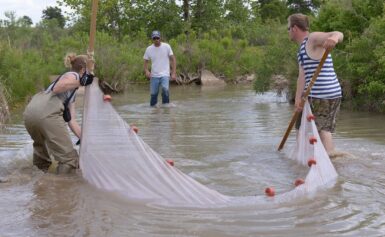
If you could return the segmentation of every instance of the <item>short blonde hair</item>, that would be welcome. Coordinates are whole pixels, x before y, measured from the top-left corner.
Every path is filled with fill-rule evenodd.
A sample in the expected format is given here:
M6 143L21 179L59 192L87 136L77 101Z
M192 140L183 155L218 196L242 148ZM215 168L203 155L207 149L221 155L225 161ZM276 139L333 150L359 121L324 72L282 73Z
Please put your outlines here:
M308 16L305 15L300 13L295 13L297 14L293 14L288 17L288 22L290 27L296 26L302 30L303 31L309 31L310 25Z
M69 53L65 56L64 61L64 63L66 67L76 72L80 72L82 70L80 69L86 68L87 64L88 57L85 55L77 55L74 53Z

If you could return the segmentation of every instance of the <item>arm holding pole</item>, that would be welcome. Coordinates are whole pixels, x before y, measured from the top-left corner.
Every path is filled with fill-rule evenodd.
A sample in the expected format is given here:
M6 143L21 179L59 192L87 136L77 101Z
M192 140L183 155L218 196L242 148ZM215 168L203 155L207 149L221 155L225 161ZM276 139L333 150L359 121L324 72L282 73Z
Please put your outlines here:
M330 49L326 49L316 70L305 92L299 105L302 109L305 103L305 102L311 91L311 89L315 82L317 78L330 51ZM300 113L300 111L297 111L297 109L293 116L285 133L278 148L278 151L280 151L283 147L290 133L290 132L294 125Z

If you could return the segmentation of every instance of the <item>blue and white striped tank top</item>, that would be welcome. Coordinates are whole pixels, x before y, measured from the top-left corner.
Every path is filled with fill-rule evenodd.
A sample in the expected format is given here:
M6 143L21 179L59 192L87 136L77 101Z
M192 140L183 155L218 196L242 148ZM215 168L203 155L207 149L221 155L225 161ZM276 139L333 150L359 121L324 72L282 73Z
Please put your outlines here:
M329 54L319 74L319 75L312 88L309 96L314 98L327 99L333 99L342 97L341 87L335 72L331 55ZM320 60L314 60L309 57L306 51L306 43L309 38L305 38L301 45L299 50L297 54L298 59L298 63L303 67L305 75L305 90L310 82L319 64Z

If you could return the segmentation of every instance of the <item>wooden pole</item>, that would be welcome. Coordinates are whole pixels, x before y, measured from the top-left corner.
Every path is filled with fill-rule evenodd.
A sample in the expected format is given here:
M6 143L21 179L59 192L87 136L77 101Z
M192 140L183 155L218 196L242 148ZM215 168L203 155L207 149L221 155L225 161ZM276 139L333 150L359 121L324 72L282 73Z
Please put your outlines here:
M303 107L311 91L311 89L317 79L319 74L328 55L330 51L329 49L326 49L315 72L305 92L301 101L300 105L303 109ZM279 151L283 148L286 141L298 117L301 112L296 111L293 116L285 133L278 148L278 152Z
M90 29L89 46L87 52L88 58L93 62L94 60L94 49L95 41L96 27L96 23L98 4L98 0L93 0L92 3L92 9L91 18ZM93 73L94 67L93 63L92 62L92 66L89 69L91 73Z
M94 48L96 29L96 20L97 16L98 0L92 0L92 11L90 27L90 31L89 46L87 52L88 60L87 65L87 69L90 73L94 74ZM86 110L87 104L85 101L83 105L83 109L82 126L85 122L85 113L84 113ZM89 86L85 87L84 96L86 99L88 92L89 94ZM83 129L81 129L81 139L83 139ZM78 142L80 145L80 138ZM95 82L96 77L93 81ZM80 149L82 149L81 146Z

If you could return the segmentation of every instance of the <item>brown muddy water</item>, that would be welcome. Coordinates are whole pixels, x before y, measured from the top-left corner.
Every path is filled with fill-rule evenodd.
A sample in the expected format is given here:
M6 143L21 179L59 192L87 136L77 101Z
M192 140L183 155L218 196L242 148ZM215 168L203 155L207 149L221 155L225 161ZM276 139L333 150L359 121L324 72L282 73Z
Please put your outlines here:
M31 158L30 139L23 126L19 113L0 135L0 237L34 236L178 236L185 237L200 236L204 237L251 236L385 236L385 128L385 115L340 111L335 140L338 150L349 152L349 156L332 160L339 175L336 185L330 189L320 191L311 197L272 207L253 206L212 209L194 209L154 207L135 203L94 188L81 178L80 174L68 177L44 174L33 168ZM248 87L229 86L221 90L203 89L197 86L171 87L171 100L176 107L155 109L149 107L149 94L147 86L136 86L131 88L125 94L113 97L114 107L126 121L139 127L139 134L153 149L164 157L173 159L180 170L207 186L229 196L261 196L266 186L276 186L276 192L284 192L293 188L293 180L306 174L306 169L285 158L287 153L276 150L294 110L284 99L271 94L257 95ZM294 132L287 142L285 151L289 151L294 142ZM116 152L112 146L110 152Z

